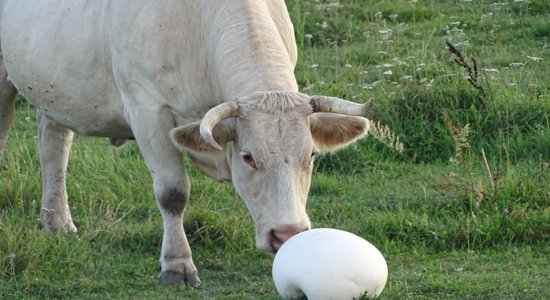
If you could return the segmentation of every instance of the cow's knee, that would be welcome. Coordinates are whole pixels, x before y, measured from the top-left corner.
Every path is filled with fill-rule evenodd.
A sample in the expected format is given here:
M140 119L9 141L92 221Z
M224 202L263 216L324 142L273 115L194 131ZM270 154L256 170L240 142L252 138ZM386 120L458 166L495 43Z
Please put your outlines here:
M172 187L174 188L167 188L160 192L157 200L160 208L165 211L174 215L178 215L183 213L187 204L189 196L189 191L186 189Z

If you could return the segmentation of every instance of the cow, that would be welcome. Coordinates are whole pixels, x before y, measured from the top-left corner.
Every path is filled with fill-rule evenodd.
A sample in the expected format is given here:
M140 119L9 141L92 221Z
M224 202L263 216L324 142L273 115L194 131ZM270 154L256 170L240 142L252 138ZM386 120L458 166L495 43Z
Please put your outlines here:
M163 237L160 258L160 283L198 286L200 282L183 226L184 212L189 199L190 183L181 159L182 152L186 154L197 168L217 181L230 181L244 202L254 222L257 249L275 252L293 235L312 228L306 209L314 158L317 154L337 150L367 135L370 121L364 116L371 102L360 104L329 96L311 96L300 93L294 71L298 54L292 25L284 0L116 0L0 0L0 154L4 151L8 133L14 119L15 97L18 92L36 107L42 182L40 224L47 233L76 232L69 208L65 177L73 135L107 137L115 144L134 138L152 177L155 198L163 219Z

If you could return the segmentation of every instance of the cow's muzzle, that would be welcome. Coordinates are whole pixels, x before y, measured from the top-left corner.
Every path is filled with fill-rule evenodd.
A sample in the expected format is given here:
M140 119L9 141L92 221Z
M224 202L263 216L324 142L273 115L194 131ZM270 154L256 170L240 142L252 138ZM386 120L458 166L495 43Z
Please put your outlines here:
M282 245L289 239L295 235L299 233L310 229L310 226L290 225L283 225L285 226L278 227L270 230L269 233L268 239L271 250L273 253L277 252Z

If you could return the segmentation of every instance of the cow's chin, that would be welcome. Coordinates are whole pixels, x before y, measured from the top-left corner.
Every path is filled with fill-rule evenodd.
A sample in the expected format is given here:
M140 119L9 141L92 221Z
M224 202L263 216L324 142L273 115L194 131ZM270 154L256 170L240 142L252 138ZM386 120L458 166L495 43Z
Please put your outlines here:
M266 237L262 237L256 236L256 248L261 251L272 253L274 253L273 254L277 252L270 244L267 238Z

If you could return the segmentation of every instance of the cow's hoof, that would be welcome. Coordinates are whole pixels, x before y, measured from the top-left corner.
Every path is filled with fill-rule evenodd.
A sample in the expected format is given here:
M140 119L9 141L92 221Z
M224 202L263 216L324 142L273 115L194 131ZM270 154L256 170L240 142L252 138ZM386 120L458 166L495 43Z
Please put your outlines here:
M37 229L45 231L47 233L53 234L58 233L68 233L70 234L77 233L77 228L72 221L69 222L64 225L60 225L56 226L54 224L53 226L51 222L45 222L39 219L36 227Z
M188 285L195 288L200 286L201 284L201 282L196 272L192 272L194 273L188 273L186 277L186 281L187 285Z
M165 285L184 285L186 284L192 287L196 287L200 286L201 282L197 274L193 273L184 274L172 271L165 271L161 273L160 278L161 283Z

